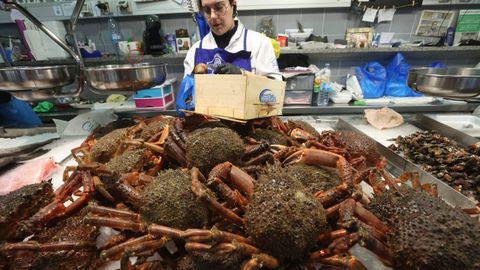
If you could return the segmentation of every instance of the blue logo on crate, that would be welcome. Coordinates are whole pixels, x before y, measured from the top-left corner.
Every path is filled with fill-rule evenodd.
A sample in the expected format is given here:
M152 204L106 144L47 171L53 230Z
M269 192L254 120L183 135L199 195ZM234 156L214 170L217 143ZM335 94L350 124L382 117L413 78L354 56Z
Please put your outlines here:
M275 103L277 100L276 96L273 94L272 90L268 89L264 89L261 93L260 91L259 98L260 102L265 103Z

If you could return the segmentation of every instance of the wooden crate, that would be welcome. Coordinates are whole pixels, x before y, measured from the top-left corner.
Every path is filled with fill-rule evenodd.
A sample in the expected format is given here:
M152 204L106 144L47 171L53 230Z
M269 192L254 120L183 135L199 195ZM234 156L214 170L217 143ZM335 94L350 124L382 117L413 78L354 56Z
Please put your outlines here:
M282 114L285 90L285 82L271 79L247 73L243 75L195 75L195 112L244 120L252 119Z

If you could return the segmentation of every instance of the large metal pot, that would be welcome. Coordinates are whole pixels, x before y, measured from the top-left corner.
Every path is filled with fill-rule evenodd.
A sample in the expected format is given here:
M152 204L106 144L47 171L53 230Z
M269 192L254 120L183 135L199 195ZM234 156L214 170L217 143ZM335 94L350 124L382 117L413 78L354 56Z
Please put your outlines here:
M109 65L85 68L85 72L87 84L94 92L102 94L121 93L130 93L142 89L149 88L153 86L162 84L165 80L166 76L166 64L157 64L141 63L139 64Z
M43 89L56 89L73 83L75 79L75 67L66 65L59 65L55 66L48 66L36 67L32 66L14 67L8 67L0 68L0 90L11 91L33 91Z
M409 71L408 80L408 85L416 91L432 96L436 96L459 99L469 99L480 95L480 69L472 68L414 68Z

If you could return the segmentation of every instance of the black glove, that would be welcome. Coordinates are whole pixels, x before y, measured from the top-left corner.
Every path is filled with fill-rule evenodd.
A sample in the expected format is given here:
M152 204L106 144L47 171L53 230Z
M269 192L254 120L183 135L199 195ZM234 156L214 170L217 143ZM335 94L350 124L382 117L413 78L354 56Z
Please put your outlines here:
M216 74L243 74L242 69L239 67L229 63L225 63L217 67L214 72Z

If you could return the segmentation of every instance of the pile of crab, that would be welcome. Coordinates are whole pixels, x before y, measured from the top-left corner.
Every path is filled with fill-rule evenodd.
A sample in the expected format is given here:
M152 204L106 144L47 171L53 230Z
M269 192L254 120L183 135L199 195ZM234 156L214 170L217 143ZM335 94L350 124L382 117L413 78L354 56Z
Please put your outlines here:
M450 207L436 197L435 186L420 183L416 174L406 173L395 180L384 168L385 163L368 137L348 131L327 131L320 134L306 122L298 121L283 122L279 117L274 117L239 123L193 114L183 119L165 116L118 122L94 132L72 154L79 165L65 169L63 185L54 192L49 182L28 186L0 198L0 269L96 269L118 260L120 269L319 269L366 269L359 258L352 256L348 250L357 243L374 252L384 265L397 269L480 269L480 223L469 216L474 210L464 211ZM107 229L117 234L106 241L99 241L99 234ZM373 196L362 190L362 181L374 188Z

